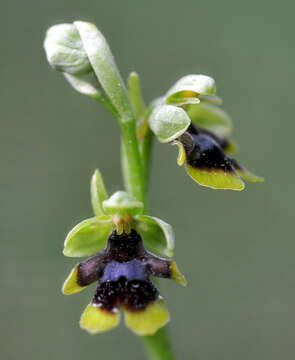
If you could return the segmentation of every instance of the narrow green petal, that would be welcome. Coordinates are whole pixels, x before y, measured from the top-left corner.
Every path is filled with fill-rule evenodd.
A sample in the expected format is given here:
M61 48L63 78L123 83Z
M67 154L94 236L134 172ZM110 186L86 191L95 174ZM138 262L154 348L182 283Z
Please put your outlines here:
M264 178L256 175L245 168L244 167L240 169L235 169L236 172L245 180L251 182L263 182L264 180Z
M222 136L227 136L231 133L232 127L232 122L230 116L223 110L215 105L201 102L199 105L190 106L188 110L188 114L192 121L194 123L200 127Z
M137 215L134 220L134 224L135 228L142 237L145 245L147 249L158 254L171 257L173 254L174 244L175 240L173 230L169 224L158 218L145 215Z
M114 328L119 325L120 319L120 312L110 312L103 309L97 306L92 303L90 303L83 312L81 316L80 323L80 327L87 331L91 334L95 334L105 332L110 330Z
M78 285L78 265L80 264L77 264L72 270L70 274L65 281L63 285L62 290L63 294L68 295L70 295L80 291L87 287Z
M186 105L190 105L194 104L195 105L200 103L200 102L199 98L195 97L193 97L197 95L195 93L187 92L189 91L185 91L178 94L178 95L174 97L170 97L168 101L168 104L180 107Z
M171 279L174 280L180 284L180 285L185 286L187 285L187 282L184 276L179 270L177 265L175 261L171 261L170 265L171 273Z
M186 170L189 175L198 183L203 186L209 187L215 189L226 189L237 190L239 191L244 189L244 183L236 173L226 172L219 169L214 169L207 170L203 169L195 168L187 164L186 165Z
M79 257L91 255L101 250L105 247L106 241L112 230L113 226L112 220L110 216L101 216L88 219L83 221L74 227L67 236L65 240L63 252L65 256L74 257Z
M199 95L198 98L202 101L200 102L205 102L212 103L217 105L221 105L222 103L222 99L219 97L215 95L212 95L209 94L205 95Z
M152 335L155 333L169 321L169 313L162 300L158 300L158 301L149 305L146 309L142 310L131 311L125 310L125 320L126 326L136 334L142 336L148 335Z
M174 141L173 140L172 145L177 145L179 150L179 151L177 159L177 164L180 166L182 166L184 163L186 159L186 155L185 150L183 144L179 141Z
M108 196L104 182L101 174L99 170L97 169L96 169L92 177L91 182L91 201L94 213L97 216L103 215L105 214L103 209L102 202L108 198Z

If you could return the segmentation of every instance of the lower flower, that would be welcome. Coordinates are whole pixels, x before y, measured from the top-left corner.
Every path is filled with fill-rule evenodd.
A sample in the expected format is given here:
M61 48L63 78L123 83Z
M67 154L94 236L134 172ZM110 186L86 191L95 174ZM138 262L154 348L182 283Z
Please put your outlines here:
M141 237L135 230L131 230L130 234L119 234L115 231L109 236L106 248L90 258L76 265L64 284L63 289L64 294L71 294L81 290L93 282L98 281L97 287L92 301L86 308L81 317L80 326L92 334L98 333L110 330L119 324L121 311L125 312L125 322L128 328L139 335L152 335L169 321L169 314L160 295L158 290L151 280L150 276L173 279L185 286L185 279L179 271L174 261L156 256L145 249Z

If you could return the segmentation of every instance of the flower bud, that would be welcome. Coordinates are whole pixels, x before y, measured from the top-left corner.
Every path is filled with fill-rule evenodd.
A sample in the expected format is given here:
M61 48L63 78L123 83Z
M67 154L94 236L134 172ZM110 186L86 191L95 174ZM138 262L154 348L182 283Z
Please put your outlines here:
M85 51L83 45L80 35L75 25L71 24L60 24L53 26L47 31L44 46L48 62L55 69L62 72L73 74L82 74L91 72L92 68Z

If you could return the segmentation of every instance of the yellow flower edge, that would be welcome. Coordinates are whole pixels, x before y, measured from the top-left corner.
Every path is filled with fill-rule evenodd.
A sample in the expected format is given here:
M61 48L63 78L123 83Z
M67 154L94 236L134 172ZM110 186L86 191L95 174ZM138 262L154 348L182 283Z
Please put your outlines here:
M90 303L83 312L81 316L80 323L80 327L85 330L91 334L96 334L108 331L114 328L119 325L120 319L120 312L110 312L99 307L92 303Z
M167 309L162 300L159 300L154 303L150 304L147 308L143 310L131 311L125 310L125 322L127 327L136 334L142 336L148 335L152 335L155 333L168 322L170 318L169 313Z

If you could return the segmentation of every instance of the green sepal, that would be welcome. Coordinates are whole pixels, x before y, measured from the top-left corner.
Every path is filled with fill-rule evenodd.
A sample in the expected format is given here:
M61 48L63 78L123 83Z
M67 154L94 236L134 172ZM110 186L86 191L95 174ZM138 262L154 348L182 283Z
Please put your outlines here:
M44 43L44 47L49 64L56 70L73 74L80 74L89 73L92 69L86 53L79 33L75 25L71 24L58 24L48 29Z
M123 216L127 214L134 216L142 212L144 205L143 203L137 200L131 195L124 191L117 191L108 199L104 201L103 202L103 208L106 214L111 215L119 214L119 215Z
M151 129L157 137L160 142L165 143L173 141L184 133L190 125L191 121L186 112L181 108L171 105L160 105L153 110L149 118L149 125Z
M88 256L100 251L105 247L107 239L113 228L112 217L104 215L87 219L83 221L77 225L70 231L65 240L63 254L70 257L77 257Z
M139 215L134 218L134 223L133 225L138 232L143 238L144 244L149 251L154 252L160 255L164 256L173 257L174 244L175 240L174 233L172 228L169 224L158 218L145 215Z
M226 112L215 105L201 102L199 105L193 105L189 107L187 111L189 116L194 123L199 126L219 135L226 136L230 134L232 129L232 122L230 116Z
M170 316L168 311L163 301L158 299L155 303L151 303L145 309L141 310L129 311L125 308L125 322L127 327L136 334L141 336L152 335L154 334L169 321Z
M108 196L104 182L101 174L99 170L97 169L96 169L91 179L91 201L93 210L95 215L98 216L105 215L105 214L102 203L108 198Z
M214 79L208 76L204 75L187 75L176 82L174 86L170 89L166 95L166 103L180 106L188 104L195 104L200 102L200 95L205 101L207 95L210 102L215 98L216 88ZM217 97L216 102L218 98Z

